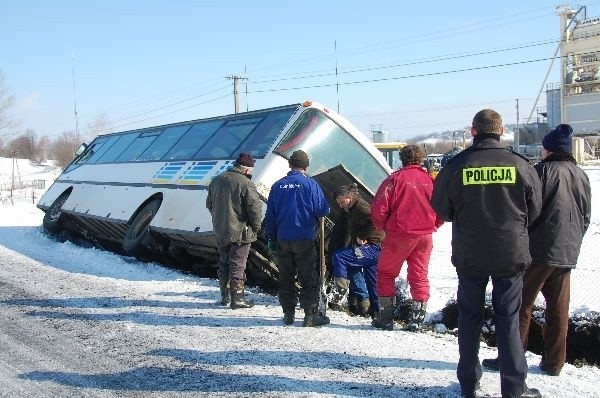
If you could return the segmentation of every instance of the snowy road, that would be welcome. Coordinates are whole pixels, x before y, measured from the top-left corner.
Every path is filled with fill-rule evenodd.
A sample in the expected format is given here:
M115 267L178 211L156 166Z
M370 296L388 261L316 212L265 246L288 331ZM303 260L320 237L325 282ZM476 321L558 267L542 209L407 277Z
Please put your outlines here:
M322 328L302 328L300 309L294 326L284 327L281 322L281 311L276 298L253 290L248 295L258 304L250 310L232 310L215 305L219 293L216 281L187 275L153 264L143 263L107 252L53 241L40 231L41 213L29 202L21 201L12 206L0 205L0 397L188 397L192 396L255 397L459 397L459 389L455 374L458 352L456 338L450 334L414 333L397 330L386 332L373 330L367 320L331 311L332 324ZM543 376L538 369L539 356L528 353L529 385L540 389L545 397L599 397L600 368L566 365L559 377ZM499 373L484 371L480 396L499 397ZM495 357L495 350L482 344L481 358ZM437 281L454 290L452 279Z

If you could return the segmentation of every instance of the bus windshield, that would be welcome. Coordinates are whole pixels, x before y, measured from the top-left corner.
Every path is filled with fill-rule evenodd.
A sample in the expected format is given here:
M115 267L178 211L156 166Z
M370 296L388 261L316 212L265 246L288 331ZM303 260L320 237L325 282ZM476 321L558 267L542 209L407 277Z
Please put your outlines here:
M387 171L374 159L372 155L345 130L317 109L311 108L303 113L277 147L276 151L287 158L291 156L292 152L298 149L303 149L308 153L311 160L309 171L312 176L328 170L340 164L344 164L359 180L373 192L376 192L379 185L388 175Z

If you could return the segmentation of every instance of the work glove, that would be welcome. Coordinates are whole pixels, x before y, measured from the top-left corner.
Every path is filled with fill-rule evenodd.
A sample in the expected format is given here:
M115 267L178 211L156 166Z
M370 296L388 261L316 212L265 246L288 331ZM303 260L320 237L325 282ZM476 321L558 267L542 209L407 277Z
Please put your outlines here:
M267 252L269 256L269 257L273 257L276 255L277 251L276 242L274 241L268 241L267 248Z

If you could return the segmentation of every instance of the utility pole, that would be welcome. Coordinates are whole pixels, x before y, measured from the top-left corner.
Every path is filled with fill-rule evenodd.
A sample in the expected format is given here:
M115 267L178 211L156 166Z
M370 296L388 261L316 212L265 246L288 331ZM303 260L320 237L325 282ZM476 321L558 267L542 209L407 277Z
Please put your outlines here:
M72 50L72 74L73 82L74 102L74 106L75 126L76 135L79 139L78 119L77 108L76 94L75 75L74 57L74 53Z
M517 123L516 131L514 135L514 141L513 143L514 151L518 153L520 152L519 149L520 142L519 137L520 128L519 119L519 99L516 99L516 117Z
M226 76L227 79L233 80L234 92L233 90L234 98L234 110L236 114L239 113L239 101L238 97L239 93L238 87L239 85L238 81L241 80L248 80L247 76L242 76L233 75L229 76Z

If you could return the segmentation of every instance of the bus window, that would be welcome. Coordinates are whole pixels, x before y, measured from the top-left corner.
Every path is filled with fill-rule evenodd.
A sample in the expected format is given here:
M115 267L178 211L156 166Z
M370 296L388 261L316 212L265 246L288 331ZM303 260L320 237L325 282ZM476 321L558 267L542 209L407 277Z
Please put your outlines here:
M118 136L113 136L109 137L105 144L100 148L89 158L88 163L96 163L100 157L104 155L113 145L119 138Z
M157 130L140 134L124 152L117 158L116 162L124 162L135 161L140 154L143 153L162 131L163 130Z
M285 126L291 117L296 112L296 107L272 112L268 114L266 118L262 121L247 140L235 152L245 152L250 153L256 157L261 157L265 155L270 147L272 146L276 138Z
M302 149L308 153L311 161L309 171L312 176L328 170L342 163L349 170L366 186L374 193L382 182L388 175L387 171L378 163L368 151L364 148L346 131L318 110L314 109L308 109L300 117L287 135L280 143L276 151L289 158L294 150Z
M212 120L194 124L191 129L188 130L179 141L167 154L164 158L164 160L173 160L192 159L194 154L201 148L214 133L224 122L221 120Z
M77 161L78 164L86 163L103 145L109 139L106 137L99 137L93 142L89 145L87 149L83 154Z
M229 121L222 125L203 148L198 152L194 158L195 160L202 159L226 158L235 156L236 149L249 135L263 118L264 117L254 117Z
M122 154L131 143L138 137L139 133L135 132L136 133L132 133L120 136L117 142L113 145L98 159L97 163L105 163L114 162L117 157Z
M146 151L139 156L135 161L140 161L159 160L170 150L186 131L190 129L190 124L170 127L164 130L156 140L150 145Z

